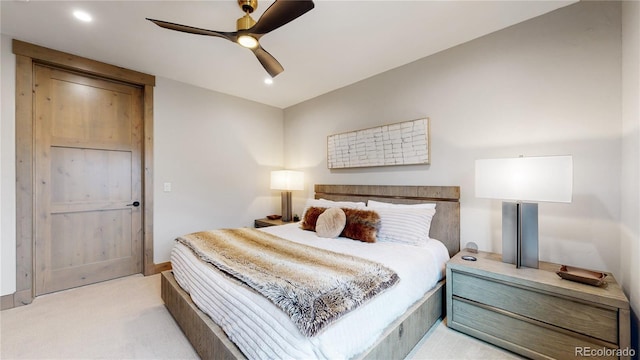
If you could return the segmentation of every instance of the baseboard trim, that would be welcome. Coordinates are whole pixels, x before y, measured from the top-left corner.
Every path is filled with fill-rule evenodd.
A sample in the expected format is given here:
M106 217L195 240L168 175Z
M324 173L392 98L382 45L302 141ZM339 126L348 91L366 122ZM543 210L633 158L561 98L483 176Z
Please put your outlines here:
M152 268L153 273L144 275L154 275L163 272L163 271L172 270L172 266L170 261L161 263L157 264L154 264L153 270Z
M26 290L17 291L12 294L5 295L0 298L0 306L2 310L13 308L25 305L31 304L34 298L30 288Z
M9 309L15 307L14 302L14 294L7 294L9 295L4 295L0 297L0 310L4 310Z

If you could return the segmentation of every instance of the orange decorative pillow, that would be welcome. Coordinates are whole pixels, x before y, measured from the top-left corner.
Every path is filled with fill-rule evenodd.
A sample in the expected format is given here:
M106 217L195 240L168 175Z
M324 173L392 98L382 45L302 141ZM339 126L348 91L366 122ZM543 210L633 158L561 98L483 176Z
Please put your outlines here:
M346 225L340 236L341 236L365 242L372 243L376 242L377 234L380 224L380 216L374 211L368 210L352 209L342 208L346 216Z
M327 208L321 207L310 207L304 212L303 219L300 226L303 230L316 231L316 225L318 218Z

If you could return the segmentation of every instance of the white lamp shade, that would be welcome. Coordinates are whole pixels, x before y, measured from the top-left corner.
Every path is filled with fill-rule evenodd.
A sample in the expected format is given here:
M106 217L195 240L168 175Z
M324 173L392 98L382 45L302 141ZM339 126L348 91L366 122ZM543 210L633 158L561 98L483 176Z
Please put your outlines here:
M304 173L299 171L285 170L281 170L277 171L271 171L271 189L276 190L284 190L288 191L297 190L304 190Z
M561 202L568 203L572 202L573 167L572 156L546 156L544 157L528 157L476 160L475 167L475 185L476 197L509 200L539 202Z

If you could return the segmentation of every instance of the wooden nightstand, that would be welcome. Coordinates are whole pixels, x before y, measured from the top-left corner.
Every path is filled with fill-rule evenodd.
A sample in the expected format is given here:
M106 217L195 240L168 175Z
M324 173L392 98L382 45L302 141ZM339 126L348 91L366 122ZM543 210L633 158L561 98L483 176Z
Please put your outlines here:
M272 219L265 218L261 218L263 219L258 219L254 220L254 227L257 228L273 226L277 226L282 225L289 224L293 223L293 221L289 222L285 222L280 219L270 220Z
M630 312L629 303L621 288L611 274L607 274L607 286L597 287L561 279L555 272L561 267L557 264L540 262L539 269L525 268L516 269L515 265L503 263L499 254L485 253L472 254L463 250L447 262L447 322L449 327L523 355L534 359L595 357L628 359L630 350ZM478 261L467 261L462 259L463 254L475 256Z

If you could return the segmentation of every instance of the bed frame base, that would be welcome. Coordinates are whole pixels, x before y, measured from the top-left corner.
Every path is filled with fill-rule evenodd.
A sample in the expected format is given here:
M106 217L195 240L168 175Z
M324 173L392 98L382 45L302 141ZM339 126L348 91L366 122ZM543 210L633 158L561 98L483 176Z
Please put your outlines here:
M202 359L222 360L233 359L247 359L244 355L217 324L194 304L189 294L184 291L177 282L174 277L172 271L166 271L161 273L161 296L167 308L182 330L198 354Z
M446 312L445 301L445 281L442 280L429 292L421 299L413 305L398 319L387 328L380 338L369 350L357 357L357 359L404 359L413 349L416 345L435 323L444 316Z
M189 294L184 291L176 281L171 271L166 271L161 274L161 295L166 307L174 318L200 357L206 359L224 360L229 359L246 359L246 357L226 335L223 330L194 304ZM443 317L445 293L444 280L408 309L406 313L389 326L380 339L368 350L356 357L358 359L400 359L405 357L415 346L437 320Z

